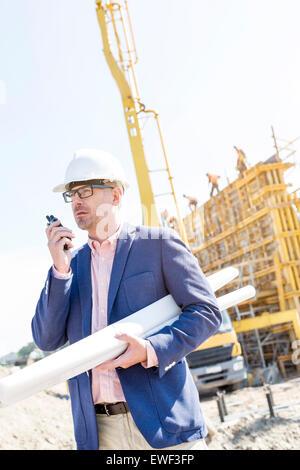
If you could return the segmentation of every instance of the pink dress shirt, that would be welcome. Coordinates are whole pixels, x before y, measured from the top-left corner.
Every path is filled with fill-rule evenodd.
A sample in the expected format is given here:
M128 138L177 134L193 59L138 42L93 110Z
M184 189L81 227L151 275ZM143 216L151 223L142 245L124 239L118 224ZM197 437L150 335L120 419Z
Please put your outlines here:
M92 334L107 326L107 307L108 293L111 273L117 242L121 227L118 231L101 243L88 237L88 243L91 249L91 271L92 293L92 319L91 332ZM92 378L92 392L94 403L112 403L120 401L126 401L123 392L118 376L115 370L100 370L92 369L91 380ZM147 354L147 361L141 363L145 368L157 366L158 360L155 351L150 342L146 340ZM58 278L68 278L72 275L71 270L66 274L59 273L53 265L53 275Z

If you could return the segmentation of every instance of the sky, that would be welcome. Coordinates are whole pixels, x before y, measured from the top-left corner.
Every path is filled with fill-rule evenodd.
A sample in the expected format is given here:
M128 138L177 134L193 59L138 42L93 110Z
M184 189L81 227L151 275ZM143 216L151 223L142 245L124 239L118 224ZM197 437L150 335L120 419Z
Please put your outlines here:
M63 181L66 167L76 150L82 148L98 148L111 152L120 159L130 182L130 188L125 198L125 215L131 223L141 223L140 200L119 91L106 63L93 0L16 0L0 0L0 115L1 201L0 262L1 310L0 355L17 350L32 339L30 323L51 262L45 231L47 214L54 214L76 234L75 248L86 242L87 234L78 229L73 219L70 207L64 203L61 195L52 192L52 188ZM182 215L188 212L184 193L197 197L202 205L208 198L207 172L220 174L220 188L236 178L234 145L243 149L252 165L274 154L271 125L281 145L300 136L300 57L298 53L300 0L189 0L128 0L139 60L135 68L142 101L148 108L158 112L168 158ZM161 163L157 136L148 121L143 131L147 162L151 170ZM296 166L286 172L286 180L292 190L299 188L300 167L299 163L300 139L293 144L296 154L290 159ZM165 208L174 210L168 197L158 199L158 213ZM152 179L154 193L167 183L155 175Z

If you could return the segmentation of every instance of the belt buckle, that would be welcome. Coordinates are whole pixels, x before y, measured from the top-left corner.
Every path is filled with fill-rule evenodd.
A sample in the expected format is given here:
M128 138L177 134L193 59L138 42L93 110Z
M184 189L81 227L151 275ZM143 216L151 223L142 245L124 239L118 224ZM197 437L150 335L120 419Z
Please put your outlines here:
M107 406L108 405L104 404L104 409L107 416L110 416L110 414L107 408Z

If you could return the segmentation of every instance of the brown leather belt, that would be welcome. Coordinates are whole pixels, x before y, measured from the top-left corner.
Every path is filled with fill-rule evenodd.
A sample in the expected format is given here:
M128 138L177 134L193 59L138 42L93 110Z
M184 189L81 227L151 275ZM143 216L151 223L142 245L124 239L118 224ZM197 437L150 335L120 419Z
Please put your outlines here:
M118 403L110 404L96 404L94 405L96 414L106 414L107 416L127 413L129 410L128 406L126 402L116 402Z

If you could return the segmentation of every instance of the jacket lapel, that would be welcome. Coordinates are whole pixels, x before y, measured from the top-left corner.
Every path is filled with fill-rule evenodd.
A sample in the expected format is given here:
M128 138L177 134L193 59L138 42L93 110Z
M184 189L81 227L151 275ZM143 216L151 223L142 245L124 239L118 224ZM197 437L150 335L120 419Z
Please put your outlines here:
M110 318L111 312L114 302L120 283L124 270L130 249L136 233L136 228L126 223L124 223L119 236L118 240L111 274L109 290L108 295L108 301L107 314L108 324L110 324Z
M91 251L87 243L78 253L77 260L77 269L78 283L80 302L82 314L82 332L83 338L91 334L91 327L92 305L92 297L91 274Z

